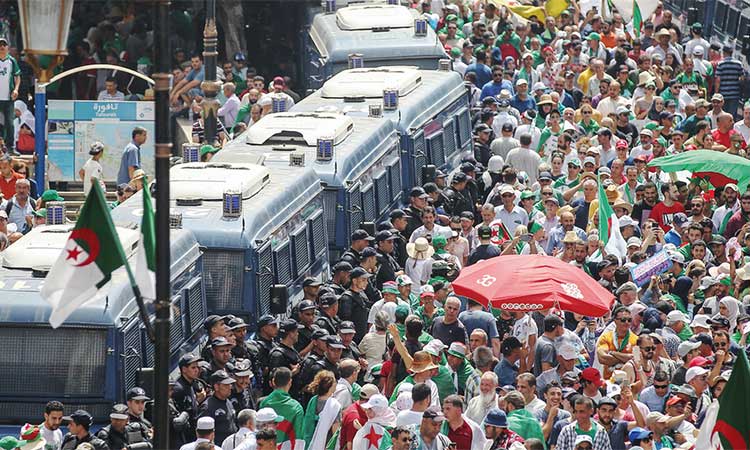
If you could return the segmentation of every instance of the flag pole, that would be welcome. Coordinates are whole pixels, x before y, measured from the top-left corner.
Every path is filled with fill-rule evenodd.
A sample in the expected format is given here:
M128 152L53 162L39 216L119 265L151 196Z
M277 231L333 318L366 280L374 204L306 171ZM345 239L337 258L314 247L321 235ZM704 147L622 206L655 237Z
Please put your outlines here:
M155 95L155 146L156 212L155 217L156 261L155 338L154 397L155 401L154 432L154 449L169 449L169 430L168 385L170 354L169 346L171 307L170 300L171 294L170 273L169 184L170 159L172 151L169 104L169 98L172 82L170 63L171 59L169 40L169 0L155 0L156 10L156 22L154 40L156 71L153 75Z

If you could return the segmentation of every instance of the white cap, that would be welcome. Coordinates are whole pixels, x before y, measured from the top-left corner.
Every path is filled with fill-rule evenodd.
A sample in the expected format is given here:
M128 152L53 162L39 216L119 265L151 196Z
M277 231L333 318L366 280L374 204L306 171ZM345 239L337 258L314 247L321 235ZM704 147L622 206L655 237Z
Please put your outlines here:
M700 56L704 55L704 50L703 46L699 45L698 45L693 48L693 55L700 55Z
M636 226L637 224L630 216L626 215L624 215L618 219L619 227L621 228L627 226Z
M703 344L699 341L684 341L679 344L678 349L678 356L681 358L685 357L689 352L698 348Z
M638 247L639 249L642 245L642 243L641 239L635 236L631 236L627 241L627 246L628 248L634 246Z
M621 395L621 386L618 384L607 382L606 396L612 398L617 395Z
M578 353L572 345L568 344L564 344L557 349L557 354L566 360L574 360L578 358Z
M214 430L215 428L215 422L213 418L211 417L202 417L197 420L196 429L197 430L201 430L205 431Z
M633 316L637 315L646 310L648 307L644 304L638 301L636 301L628 307L629 310Z
M691 322L685 314L678 310L673 310L667 314L667 318L666 323L669 325L681 321L688 325Z
M384 395L380 394L376 394L371 396L368 401L360 406L364 409L377 408L388 408L388 401Z
M547 88L545 84L541 82L537 82L533 84L532 91L542 90L546 90Z
M710 320L710 316L703 314L696 314L690 324L690 328L699 327L709 329L710 329L710 324L707 322Z
M256 418L256 422L266 423L269 422L274 422L278 418L278 414L272 408L263 408L257 411Z
M508 193L512 193L515 197L515 192L514 188L510 185L506 184L500 190L500 194L502 195Z
M687 370L685 377L685 381L689 383L690 381L696 377L704 375L708 373L709 371L703 367L695 366Z

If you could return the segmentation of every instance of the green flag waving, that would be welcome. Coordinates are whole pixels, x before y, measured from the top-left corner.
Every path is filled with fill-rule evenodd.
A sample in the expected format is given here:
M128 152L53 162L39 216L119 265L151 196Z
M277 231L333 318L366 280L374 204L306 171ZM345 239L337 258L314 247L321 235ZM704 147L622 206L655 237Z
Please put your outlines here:
M695 448L728 449L745 449L750 448L750 415L746 414L747 405L750 404L750 369L745 352L740 351L730 377L719 399L718 404L714 402L706 413Z
M260 408L272 408L282 419L277 425L277 441L280 450L305 450L305 443L303 439L304 429L304 412L302 406L286 392L277 388L269 394L260 404Z
M155 222L151 199L151 195L148 189L145 188L141 190L143 197L143 215L140 229L141 233L138 245L136 263L136 272L135 277L141 293L144 299L155 300L156 296L155 283L155 271L156 267L155 256Z
M69 237L63 250L50 271L41 290L41 296L54 307L49 321L53 328L60 326L73 311L93 297L103 285L111 279L111 273L127 263L125 255L116 232L102 191L98 183L92 183L92 187L81 210L79 218Z

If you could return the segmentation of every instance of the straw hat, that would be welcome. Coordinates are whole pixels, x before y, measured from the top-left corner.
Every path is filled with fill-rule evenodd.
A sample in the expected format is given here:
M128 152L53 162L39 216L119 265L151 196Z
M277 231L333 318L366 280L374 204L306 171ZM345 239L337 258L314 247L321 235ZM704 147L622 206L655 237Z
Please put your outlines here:
M579 239L575 231L567 231L565 234L562 242L565 243L576 243L580 240Z
M633 207L630 203L621 198L619 198L614 202L613 207L614 208L622 208L626 210L629 216L632 212Z
M619 198L619 192L617 186L613 184L606 187L605 192L608 202L611 204L615 203Z
M650 73L646 71L639 73L638 80L638 87L644 87L646 84L654 82L654 76Z
M421 260L430 258L434 253L434 249L429 243L426 238L420 237L415 242L407 244L406 249L408 256L416 260Z
M412 366L409 368L409 372L413 374L421 373L430 370L438 368L439 367L432 362L432 357L428 353L424 351L419 351L414 353Z
M750 280L750 264L746 264L740 268L736 270L736 277L740 279L741 280L746 281Z
M537 106L547 105L545 104L553 105L554 103L550 94L544 94L540 96L540 99L538 103L537 101Z
M709 275L715 278L719 276L720 275L729 275L730 273L730 264L725 262L718 266L715 266L708 269Z

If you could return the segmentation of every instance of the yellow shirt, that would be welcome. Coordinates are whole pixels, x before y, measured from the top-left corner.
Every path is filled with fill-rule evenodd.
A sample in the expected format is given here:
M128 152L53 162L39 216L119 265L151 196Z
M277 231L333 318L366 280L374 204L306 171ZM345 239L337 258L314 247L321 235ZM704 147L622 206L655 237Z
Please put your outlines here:
M597 345L597 349L605 349L608 351L615 351L628 354L632 354L632 349L636 344L638 337L636 334L631 331L628 335L627 340L623 348L623 342L615 338L616 330L611 330L602 334ZM612 374L611 366L604 366L603 378L606 379L610 378ZM618 369L623 364L617 364L616 366L612 366L613 369Z

